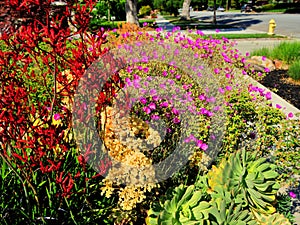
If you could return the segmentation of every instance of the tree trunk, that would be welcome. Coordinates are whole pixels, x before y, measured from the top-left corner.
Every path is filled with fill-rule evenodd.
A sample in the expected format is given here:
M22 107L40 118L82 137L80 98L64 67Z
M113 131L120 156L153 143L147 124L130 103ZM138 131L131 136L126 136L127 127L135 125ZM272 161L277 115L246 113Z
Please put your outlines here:
M126 0L125 10L126 12L126 22L129 23L135 24L139 26L139 23L137 15L137 0Z
M217 24L216 15L216 0L214 0L214 7L213 5L214 9L213 20L213 24L216 25Z
M183 4L182 11L181 19L186 20L190 20L190 6L191 0L184 0Z

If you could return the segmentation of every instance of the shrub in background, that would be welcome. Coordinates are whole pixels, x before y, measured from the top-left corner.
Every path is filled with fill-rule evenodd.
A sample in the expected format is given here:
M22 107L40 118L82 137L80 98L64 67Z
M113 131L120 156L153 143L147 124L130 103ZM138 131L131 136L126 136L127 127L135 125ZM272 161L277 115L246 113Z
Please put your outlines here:
M146 6L142 6L139 11L139 16L142 17L150 16L152 10L150 6L148 5Z

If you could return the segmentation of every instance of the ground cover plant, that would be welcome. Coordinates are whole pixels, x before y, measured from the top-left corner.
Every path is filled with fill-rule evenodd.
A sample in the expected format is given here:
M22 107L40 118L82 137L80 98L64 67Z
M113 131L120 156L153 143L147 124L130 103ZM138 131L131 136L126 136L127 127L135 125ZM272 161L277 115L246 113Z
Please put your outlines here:
M242 65L245 59L228 39L203 39L201 31L195 31L200 36L195 39L181 33L176 28L170 33L160 29L148 34L145 29L126 24L116 30L105 32L101 28L95 35L88 32L90 13L95 2L86 0L84 5L75 1L68 5L62 15L69 16L72 10L75 14L72 23L76 28L75 32L61 26L61 17L51 17L45 6L46 21L36 20L1 36L0 130L1 164L1 224L192 224L232 224L237 221L241 224L255 223L290 224L275 200L280 183L288 182L294 171L297 160L291 157L293 150L299 148L299 121L292 121L279 110L270 106L271 94L245 82L242 76L253 72ZM23 4L18 10L27 10L37 3ZM286 206L290 199L281 197L276 200L284 199Z

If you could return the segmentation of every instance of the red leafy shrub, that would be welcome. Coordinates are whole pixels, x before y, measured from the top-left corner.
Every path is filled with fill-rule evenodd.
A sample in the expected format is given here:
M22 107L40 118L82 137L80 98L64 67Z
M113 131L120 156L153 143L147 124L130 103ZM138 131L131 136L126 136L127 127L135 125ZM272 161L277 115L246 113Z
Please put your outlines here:
M94 207L103 208L99 203L100 198L94 198L95 193L90 193L89 188L91 184L100 185L100 181L96 172L88 167L80 154L72 135L71 116L73 96L79 80L90 65L108 50L102 46L107 40L102 29L95 35L88 33L89 16L95 1L89 0L83 5L76 0L70 1L61 9L60 13L51 13L51 1L36 1L24 0L20 1L7 1L7 6L28 18L20 27L11 26L8 30L1 33L0 68L0 151L3 168L7 167L15 173L10 174L3 169L1 190L8 190L0 196L3 209L0 213L5 222L11 224L16 224L22 222L30 224L36 224L49 218L58 222L75 223L75 216L81 209L80 220L88 221L88 211ZM99 165L105 171L107 161L101 161ZM71 31L70 27L66 26L65 21L69 21L76 31ZM102 93L111 92L111 86L107 85ZM14 202L19 198L20 203ZM74 158L77 154L78 158ZM16 196L12 198L12 194Z

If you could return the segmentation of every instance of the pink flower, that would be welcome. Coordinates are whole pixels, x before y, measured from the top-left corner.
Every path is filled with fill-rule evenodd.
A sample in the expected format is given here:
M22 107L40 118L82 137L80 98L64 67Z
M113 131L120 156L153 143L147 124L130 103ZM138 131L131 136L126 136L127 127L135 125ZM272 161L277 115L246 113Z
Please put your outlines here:
M265 68L264 70L266 73L270 72L270 69L269 68Z
M172 111L174 114L175 115L179 115L179 111L175 108L173 108Z
M227 86L225 87L227 91L231 91L232 89L232 87L231 86Z
M297 198L297 196L294 192L290 191L289 194L290 197L293 198Z
M151 110L155 110L156 108L156 107L155 103L151 102L148 106Z
M220 73L220 69L216 68L215 67L214 71L217 75L218 74Z
M154 120L159 120L161 118L157 115L153 114L152 116L151 114L151 119Z
M271 92L267 92L265 95L265 96L267 100L271 100L272 99Z
M279 109L283 108L282 107L281 105L277 104L276 103L276 108Z
M151 113L151 109L148 107L143 107L143 110L146 114L150 114Z
M160 107L164 107L164 108L168 107L168 102L162 102L160 105Z
M288 115L289 118L292 118L294 115L291 111Z
M265 61L266 60L266 56L262 56L262 61Z
M151 96L156 95L156 90L155 89L151 89L150 91L150 95L153 95Z
M176 116L173 120L173 123L176 124L180 123L180 119L177 117Z
M56 119L56 121L60 119L61 118L60 114L56 113L56 115L55 113L53 117L55 121Z
M146 104L147 103L147 99L143 97L142 98L141 96L140 101L142 104Z

